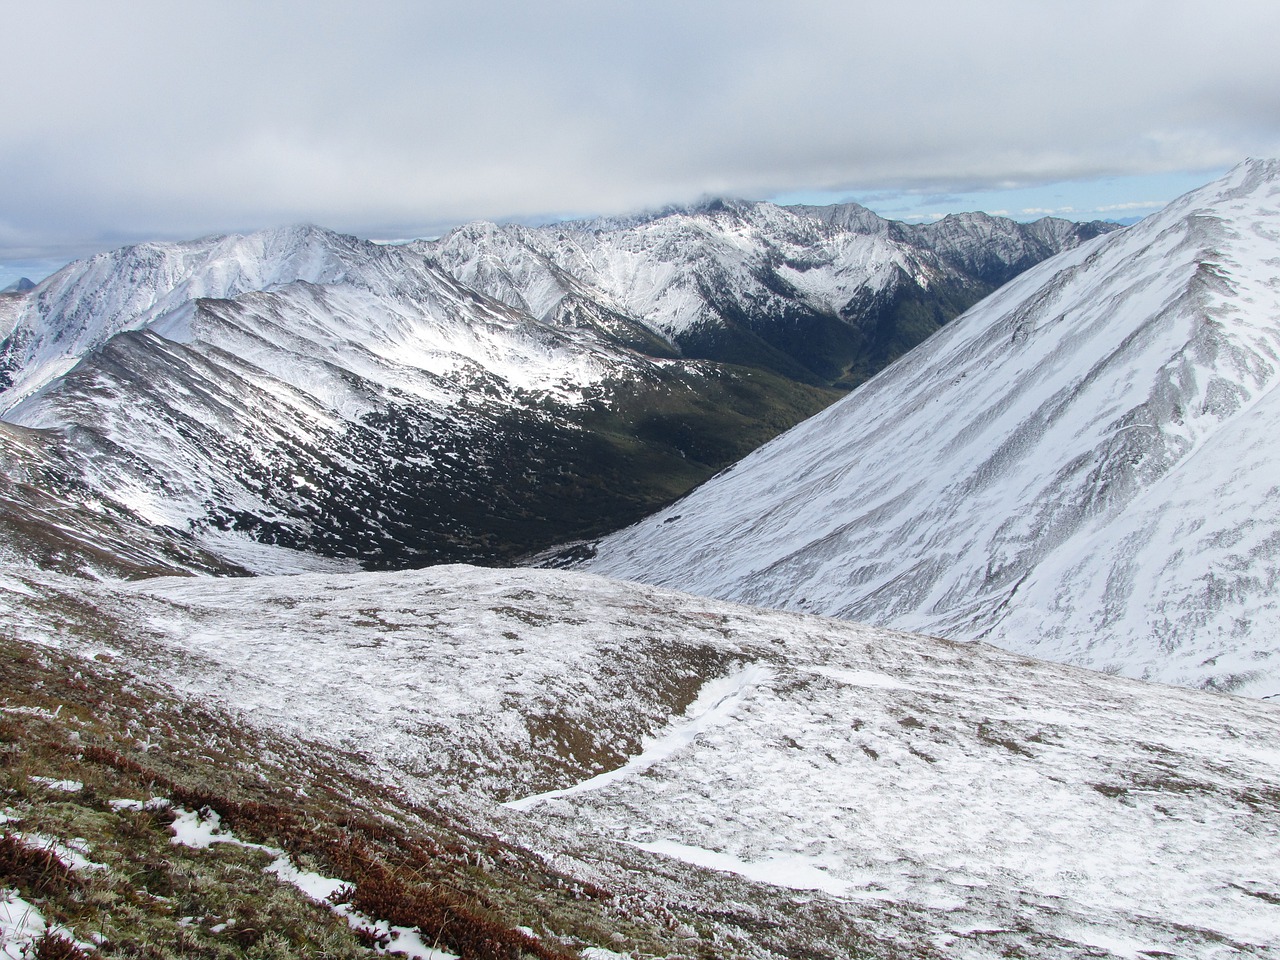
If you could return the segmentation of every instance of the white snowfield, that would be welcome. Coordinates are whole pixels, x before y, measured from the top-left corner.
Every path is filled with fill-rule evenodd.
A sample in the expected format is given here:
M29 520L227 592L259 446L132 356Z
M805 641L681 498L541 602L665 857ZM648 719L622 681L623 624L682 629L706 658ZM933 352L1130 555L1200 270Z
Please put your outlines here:
M981 639L1041 657L1162 681L1270 696L1280 692L1280 390L1280 161L1251 161L1125 231L1103 236L1026 271L844 400L767 445L672 507L600 543L593 571L761 605L813 612L961 639Z
M454 796L546 855L589 868L600 882L648 885L634 870L642 850L662 859L663 889L709 870L736 875L764 895L814 898L911 954L929 947L948 957L1265 957L1280 947L1280 706L1232 696L1147 684L1030 659L981 644L961 644L792 613L760 610L572 572L494 570L454 566L405 573L228 580L170 579L113 587L12 571L0 579L0 609L19 637L100 654L271 729L367 756L386 783L424 799ZM110 649L43 622L63 594L120 628Z

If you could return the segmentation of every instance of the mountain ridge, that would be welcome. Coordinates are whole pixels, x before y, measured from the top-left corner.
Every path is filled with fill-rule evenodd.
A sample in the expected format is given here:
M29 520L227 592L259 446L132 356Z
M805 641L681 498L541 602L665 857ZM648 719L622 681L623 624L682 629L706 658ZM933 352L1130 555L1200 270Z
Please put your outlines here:
M813 383L851 386L916 344L969 305L1037 260L1117 227L1100 221L1078 224L1047 218L1028 225L990 216L952 217L931 225L913 226L885 220L857 204L832 207L779 206L765 201L714 199L689 207L675 207L639 216L566 222L537 227L468 224L422 246L461 279L512 305L538 302L535 312L548 309L566 289L556 289L566 274L611 308L638 318L689 356L756 366ZM522 281L508 273L498 277L485 268L492 261L509 266L523 258Z
M643 524L604 541L590 569L742 601L800 609L960 638L982 638L1029 653L1163 680L1272 694L1280 680L1264 637L1277 612L1269 593L1277 561L1266 532L1277 528L1266 455L1280 347L1280 305L1269 283L1268 251L1280 236L1280 163L1252 161L1122 233L1104 236L1030 269L854 393ZM1243 416L1257 414L1252 442Z

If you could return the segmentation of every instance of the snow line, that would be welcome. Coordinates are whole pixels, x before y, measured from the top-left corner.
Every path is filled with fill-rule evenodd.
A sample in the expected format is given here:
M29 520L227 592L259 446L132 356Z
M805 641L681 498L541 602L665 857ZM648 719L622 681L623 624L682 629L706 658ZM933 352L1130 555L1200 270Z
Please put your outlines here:
M704 731L724 723L733 711L754 688L770 680L773 674L770 668L752 662L736 673L705 682L698 696L685 710L685 722L671 728L659 738L646 738L644 749L621 767L598 775L570 787L554 790L507 802L503 805L510 809L526 811L542 802L600 789L614 782L644 771L692 743Z

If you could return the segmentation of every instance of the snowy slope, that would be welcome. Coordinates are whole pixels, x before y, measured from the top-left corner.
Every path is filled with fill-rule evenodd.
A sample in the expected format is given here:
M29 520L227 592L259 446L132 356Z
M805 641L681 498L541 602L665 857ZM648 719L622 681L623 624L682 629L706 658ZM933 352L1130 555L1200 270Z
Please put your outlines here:
M1126 231L1100 238L1029 270L845 400L788 433L664 512L602 543L592 570L717 596L967 639L978 638L1040 656L1163 681L1280 694L1277 653L1280 510L1275 465L1280 454L1280 291L1275 280L1280 247L1280 162L1252 161Z
M23 304L26 298L25 293L6 293L0 292L0 338L7 337L16 323Z
M899 948L895 956L998 957L1263 957L1280 944L1280 817L1275 786L1280 773L1280 708L1241 698L1149 685L1028 659L979 644L959 644L802 615L758 610L574 573L439 567L415 572L237 580L165 579L128 587L84 584L41 573L0 575L0 606L17 637L104 659L281 733L365 756L385 783L423 801L450 794L521 842L607 887L639 884L678 899L705 898L706 910L745 925L777 897L802 903L825 921L791 930L786 955L855 956L852 938L826 953L829 931L852 928ZM75 629L76 616L90 616L100 629Z
M341 279L351 266L378 252L375 245L305 225L240 236L219 236L178 244L148 243L109 252L64 267L27 296L7 338L0 348L0 413L72 367L82 356L120 332L141 329L170 314L190 310L190 302L199 297L231 298L246 291L267 289L300 280L323 282Z
M383 245L309 226L125 248L70 265L26 293L0 295L0 416L10 425L61 432L87 495L162 531L181 553L189 536L233 565L274 573L310 565L273 547L386 568L459 560L508 561L566 540L598 535L649 513L837 397L829 385L851 383L933 329L998 278L1088 234L1094 227L960 218L930 236L847 206L828 217L761 204L719 202L655 217L526 228L471 224L436 242ZM897 309L904 283L925 299L923 321L906 332L872 336L860 324L898 331L875 318ZM751 370L712 366L702 360L746 364Z
M91 453L59 436L0 423L0 565L34 566L92 577L152 576L190 572L227 574L241 572L222 558L201 549L192 538L172 529L157 530L137 515L117 495L87 487L82 479ZM300 558L299 569L334 569L316 558Z
M307 340L287 344L296 352L315 351L317 360L339 363L370 348L386 359L441 373L468 359L525 389L564 379L578 387L600 379L588 356L567 357L569 350L522 317L482 303L472 290L459 287L435 265L405 247L381 245L309 225L174 244L146 244L110 252L66 266L20 303L11 333L0 348L0 368L5 377L0 403L10 414L26 399L121 332L148 330L180 343L199 338L208 331L207 317L193 327L200 300L233 300L252 294L304 301L294 310L307 316L263 318L249 335L271 347L267 324L282 327L295 320L287 335ZM497 344L485 343L495 320L505 328ZM347 296L343 303L322 303L326 290Z

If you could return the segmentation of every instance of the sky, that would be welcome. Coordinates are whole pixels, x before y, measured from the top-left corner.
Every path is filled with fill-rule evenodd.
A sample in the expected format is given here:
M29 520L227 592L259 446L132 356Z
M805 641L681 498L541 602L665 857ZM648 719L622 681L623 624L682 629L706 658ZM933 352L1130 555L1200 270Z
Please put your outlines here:
M0 285L25 271L35 279L70 259L140 239L177 239L307 221L373 238L428 236L470 219L541 221L570 216L635 212L717 196L813 202L858 200L885 216L918 221L968 208L1029 219L1046 210L1076 219L1140 217L1250 156L1280 156L1280 5L1271 0L967 0L787 0L615 0L515 2L400 0L183 3L170 0L0 0L6 40L0 75L8 115L0 130Z

